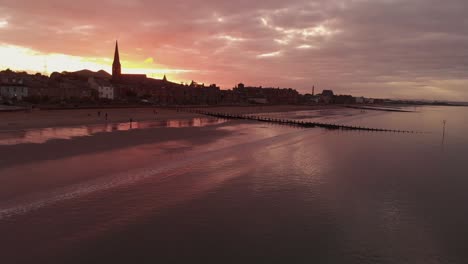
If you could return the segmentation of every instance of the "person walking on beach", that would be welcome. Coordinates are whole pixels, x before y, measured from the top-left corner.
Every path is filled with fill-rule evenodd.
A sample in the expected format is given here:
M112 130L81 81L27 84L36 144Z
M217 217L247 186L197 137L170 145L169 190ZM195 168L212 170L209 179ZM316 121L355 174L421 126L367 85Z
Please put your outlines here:
M108 118L108 113L105 113L105 119L107 122Z
M99 118L101 115L101 111L98 111L97 113Z

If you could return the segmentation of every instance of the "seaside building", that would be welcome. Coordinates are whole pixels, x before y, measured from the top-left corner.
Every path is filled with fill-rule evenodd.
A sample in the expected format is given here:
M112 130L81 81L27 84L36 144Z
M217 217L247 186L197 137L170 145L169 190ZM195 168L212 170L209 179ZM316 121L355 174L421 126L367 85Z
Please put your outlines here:
M116 41L114 56L114 59L112 67L112 75L113 79L117 80L118 79L121 77L121 66L119 52L118 46L118 42Z
M208 86L204 84L199 84L194 81L189 85L180 84L169 81L165 75L162 79L147 78L145 74L122 74L122 66L120 61L120 57L118 43L116 42L114 54L114 59L112 67L112 74L111 83L114 88L114 98L118 98L127 101L147 100L157 104L165 105L202 104L208 105L217 104L221 101L221 93L220 88L213 84Z
M55 98L60 100L79 99L88 99L97 98L97 91L96 91L88 85L89 74L99 74L88 71L80 71L71 73L65 72L61 73L55 72L52 74L48 83L48 88L47 95L52 98Z
M319 103L319 101L320 97L313 94L305 94L301 96L301 102L305 104L315 104Z
M365 102L365 98L363 97L355 97L355 103L360 104L364 104Z
M334 102L334 98L335 96L333 91L331 90L323 90L322 94L320 96L320 102L322 103L329 104Z
M105 79L101 79L93 77L89 77L88 82L91 88L95 89L98 93L98 98L103 99L114 100L114 88L110 81L109 81Z
M114 56L114 58L112 68L112 80L117 83L136 83L141 82L147 79L147 76L144 74L122 74L121 67L120 57L119 53L118 42L116 41Z
M24 80L22 79L4 77L1 79L0 88L0 96L9 99L13 99L22 100L23 98L28 96L28 92L29 88L24 84Z
M122 74L122 65L120 59L119 46L116 40L111 74L102 70L95 72L88 70L84 70L73 72L55 72L48 76L44 76L40 74L31 75L24 72L15 72L10 70L0 71L1 96L8 98L26 99L32 102L64 103L71 102L91 102L99 99L116 100L135 103L143 100L160 105L205 105L228 104L234 105L245 104L295 104L304 102L304 98L295 89L287 88L245 87L242 83L231 90L222 90L215 84L207 85L193 81L189 84L171 82L165 75L162 79L147 78L146 74ZM22 83L13 83L13 79L23 79Z
M354 98L356 103L359 104L374 104L375 102L375 100L371 98L360 97L356 97ZM378 100L377 102L383 102Z
M354 98L350 95L335 95L334 98L334 103L337 104L354 104L355 102Z
M236 93L241 102L245 102L246 103L251 102L267 104L295 104L299 102L300 97L299 93L295 90L290 88L274 88L252 87L247 87L241 83L233 89L233 92Z

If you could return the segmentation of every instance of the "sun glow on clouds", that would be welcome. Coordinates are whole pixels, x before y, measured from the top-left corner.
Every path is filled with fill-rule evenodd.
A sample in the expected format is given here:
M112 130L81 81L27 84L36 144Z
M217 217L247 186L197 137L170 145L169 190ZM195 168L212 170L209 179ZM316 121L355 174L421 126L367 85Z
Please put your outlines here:
M154 63L154 59L151 57L147 58L144 62L146 64L153 64Z
M62 54L57 54L53 53L49 54L42 53L28 48L10 45L0 45L0 69L9 69L19 71L26 71L32 73L39 72L49 74L53 72L58 72L67 71L71 72L86 69L93 71L105 70L110 73L112 61L110 58L87 58ZM177 69L171 69L156 67L147 68L154 63L154 59L150 57L143 62L143 64L130 62L126 61L122 61L123 67L123 73L141 74L145 74L153 78L161 78L165 74L174 81L178 81L177 75L186 73L195 72L191 70Z
M47 63L47 72L88 69L111 71L114 39L122 40L121 56L123 73L145 73L149 76L159 78L165 73L171 82L177 79L215 82L227 89L241 81L254 85L292 86L302 92L308 92L312 82L340 93L360 93L368 96L433 98L431 94L439 94L436 89L426 87L439 87L453 93L444 96L468 101L467 62L452 54L466 54L468 43L466 33L460 23L466 16L467 0L432 1L430 6L423 0L407 1L384 0L378 1L361 0L223 1L154 1L144 0L66 1L0 0L0 67L33 72L43 72ZM306 78L291 81L278 76L297 76ZM156 12L160 10L171 10L174 12ZM92 10L106 10L103 14ZM144 61L152 56L155 61ZM199 69L193 71L172 69ZM44 2L57 3L45 6ZM263 69L255 73L251 69ZM415 82L404 83L407 79ZM460 83L451 81L461 79Z
M289 44L290 40L291 39L274 39L275 42L281 45L285 45Z
M112 61L108 58L86 58L61 54L45 54L26 48L8 45L0 46L0 56L2 59L0 62L0 68L4 69L8 68L19 71L27 71L31 73L39 72L49 74L53 72L72 71L78 71L84 69L88 69L93 71L104 70L111 73L111 65ZM145 74L149 77L154 78L161 78L164 74L172 81L179 82L178 75L193 72L193 70L158 68L147 68L148 64L152 64L154 61L151 57L144 61L145 66L126 61L121 62L127 66L123 69L123 73L140 74Z
M244 38L229 36L231 35L219 35L216 37L217 39L226 40L230 42L238 42L245 41L245 39Z
M225 18L221 16L219 16L219 15L215 13L214 15L213 15L215 19L218 23L222 23L225 22Z
M2 28L6 28L8 25L8 21L6 20L0 20L0 30Z
M281 51L278 51L274 52L268 53L257 55L257 58L264 58L277 57L281 55Z
M325 37L330 37L335 35L341 32L341 31L337 29L333 29L328 23L321 24L311 27L302 28L288 27L279 26L275 24L271 17L268 16L264 17L260 17L260 21L263 26L268 29L276 32L282 35L282 37L273 39L275 42L281 45L288 45L296 40L309 40L310 38ZM301 45L300 48L301 49L311 48L312 46Z
M308 44L304 44L296 47L298 48L296 49L312 49L317 47Z
M110 71L111 67L110 67L108 59L98 58L85 58L61 54L46 54L38 52L28 48L9 45L0 45L0 56L2 59L0 62L0 68L9 68L13 70L33 72L44 72L45 67L49 73L56 71L58 72L67 71L76 71L84 69L87 69L95 71L103 69L103 70Z
M301 33L304 37L313 36L330 36L340 32L335 30L335 31L328 28L322 25L320 25L315 27L304 29L303 29Z
M333 30L322 25L316 26L317 27L303 28L289 28L289 29L281 27L274 27L267 25L270 28L280 33L284 34L287 38L292 39L296 37L300 37L301 38L306 39L310 37L325 37L332 36L340 32L341 31L335 30Z

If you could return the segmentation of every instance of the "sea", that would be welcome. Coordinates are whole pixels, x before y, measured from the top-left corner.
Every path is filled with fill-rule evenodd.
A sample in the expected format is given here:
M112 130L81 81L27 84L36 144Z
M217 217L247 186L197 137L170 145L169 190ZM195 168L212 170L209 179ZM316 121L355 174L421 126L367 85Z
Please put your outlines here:
M188 122L176 121L154 124L142 122L131 129L120 123L110 127L77 127L21 131L0 131L0 263L357 263L468 263L468 166L468 107L412 106L401 108L411 112L393 112L345 108L261 114L270 117L367 127L411 131L415 133L374 132L304 128L252 121L199 119Z

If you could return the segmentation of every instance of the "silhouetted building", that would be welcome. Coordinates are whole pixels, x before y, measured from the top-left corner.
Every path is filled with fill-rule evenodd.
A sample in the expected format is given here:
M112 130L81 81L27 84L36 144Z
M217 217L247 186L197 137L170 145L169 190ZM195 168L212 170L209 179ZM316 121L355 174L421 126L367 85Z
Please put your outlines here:
M307 104L315 104L319 103L320 97L312 94L304 94L301 99L303 100L300 102Z
M94 89L98 92L98 98L103 99L114 100L114 88L110 82L108 80L91 77L88 80L88 82L89 86Z
M350 95L338 95L334 96L334 103L337 104L353 104L355 102L354 98Z
M356 97L354 98L356 103L359 104L369 104L380 103L384 101L378 100L377 99L377 103L375 99L362 97Z
M28 97L35 96L47 95L48 91L48 84L49 78L39 73L32 75L25 72L15 72L8 69L4 71L0 71L0 86L4 87L0 91L2 97L9 98L15 98L19 100L24 99Z
M23 98L28 96L28 92L29 88L24 84L24 80L23 79L11 78L7 78L3 77L0 83L0 96L9 99L15 99L22 100Z
M331 90L323 90L322 95L321 93L319 102L327 104L334 103L334 92Z
M114 59L112 67L112 80L117 83L120 83L133 84L141 82L147 79L147 76L144 74L122 74L121 69L121 65L118 46L118 42L116 41L114 56Z
M365 100L365 98L363 97L355 97L355 103L360 104L364 104Z
M116 80L120 79L121 75L121 66L118 47L118 42L116 41L114 57L114 59L112 67L112 78Z
M233 89L233 92L238 96L236 96L241 103L249 103L274 104L295 104L299 102L299 93L295 90L288 88L274 88L252 87L247 87L241 83Z
M222 90L214 84L208 85L198 83L194 80L189 84L180 84L169 81L165 75L162 79L147 78L146 74L122 74L122 65L120 59L118 42L116 40L112 68L112 75L104 71L95 72L88 70L83 70L75 72L54 72L48 77L40 74L30 75L25 72L15 72L8 70L0 72L1 88L0 93L5 97L20 99L26 97L31 101L55 102L74 101L82 102L93 101L100 98L128 102L138 102L143 100L162 105L203 105L230 104L246 104L250 103L261 104L295 104L304 102L303 97L295 90L289 88L283 89L277 88L247 87L242 83L231 90ZM22 79L21 83L12 81Z
M332 97L334 96L334 92L331 90L323 90L322 95L323 96L327 96Z

